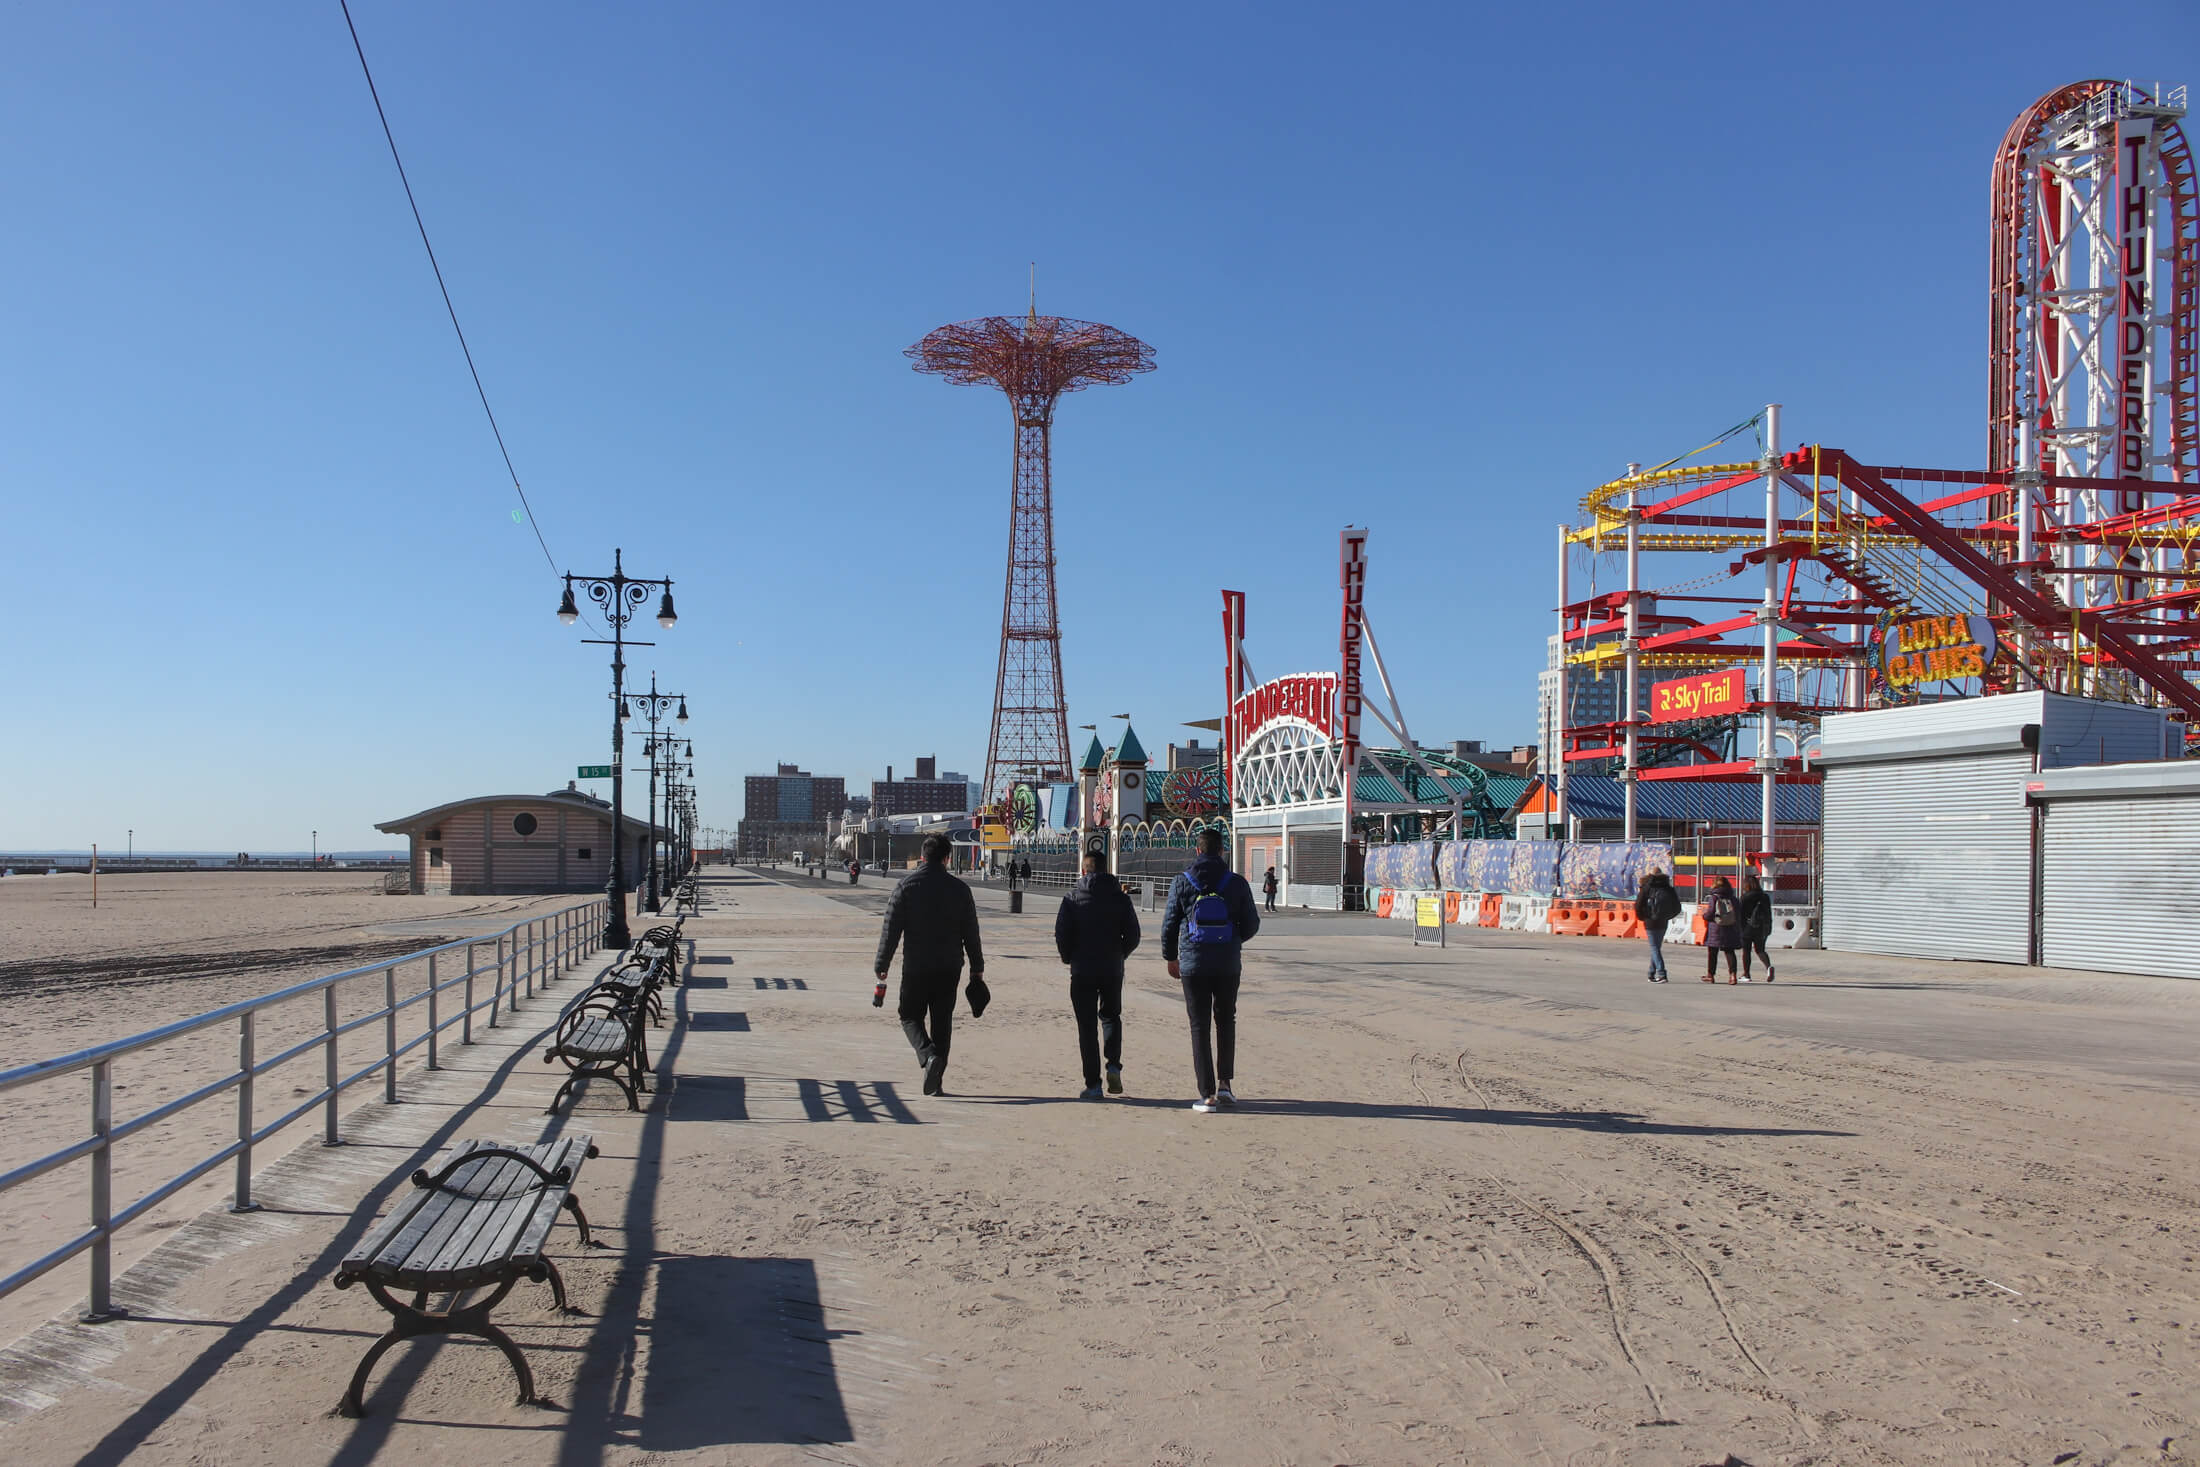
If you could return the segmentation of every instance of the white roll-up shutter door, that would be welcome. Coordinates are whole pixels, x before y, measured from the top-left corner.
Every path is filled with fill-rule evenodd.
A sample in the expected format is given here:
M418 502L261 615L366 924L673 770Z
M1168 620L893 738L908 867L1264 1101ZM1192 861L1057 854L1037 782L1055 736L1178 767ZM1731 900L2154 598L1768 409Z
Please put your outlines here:
M1823 828L1823 944L1830 950L2024 963L2030 961L2031 813L2025 802L2025 780L2034 767L2030 752L2011 750L1989 754L1829 766L1825 774Z
M2132 799L2058 799L2047 805L2042 834L2042 962L2047 966L2200 978L2200 944L2193 939L2192 913L2200 895L2200 798L2187 795Z

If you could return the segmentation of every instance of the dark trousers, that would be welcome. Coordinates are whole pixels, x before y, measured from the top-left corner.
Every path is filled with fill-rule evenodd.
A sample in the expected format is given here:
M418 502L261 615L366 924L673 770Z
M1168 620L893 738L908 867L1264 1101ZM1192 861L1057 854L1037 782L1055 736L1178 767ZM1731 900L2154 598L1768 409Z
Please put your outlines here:
M1236 1011L1241 975L1234 972L1226 977L1186 975L1181 981L1191 1033L1195 1078L1201 1098L1214 1096L1219 1089L1230 1089L1234 1068ZM1212 1048L1210 1044L1210 1023L1212 1027Z
M1768 972L1773 970L1773 962L1768 949L1769 933L1751 933L1745 933L1743 946L1741 950L1741 962L1745 973L1750 970L1752 954L1761 959Z
M906 1037L919 1057L929 1064L936 1063L943 1069L950 1049L954 1006L960 985L960 969L941 974L912 974L905 968L902 974L897 1003L898 1014Z
M1111 1069L1121 1068L1122 1052L1121 1002L1124 979L1121 973L1108 977L1091 978L1071 976L1070 992L1085 1083L1089 1087L1101 1084L1103 1047L1107 1066Z
M1276 892L1271 888L1264 893L1264 908L1268 911L1276 911Z

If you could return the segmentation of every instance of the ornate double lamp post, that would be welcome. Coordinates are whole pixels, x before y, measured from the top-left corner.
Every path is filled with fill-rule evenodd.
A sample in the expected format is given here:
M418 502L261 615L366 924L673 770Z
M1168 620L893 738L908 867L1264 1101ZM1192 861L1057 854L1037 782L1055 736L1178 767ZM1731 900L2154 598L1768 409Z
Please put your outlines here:
M605 947L620 951L632 944L625 907L627 888L623 855L625 834L623 826L623 725L631 715L623 681L624 667L623 652L626 645L653 646L652 642L628 642L623 631L654 589L662 592L656 622L669 630L677 621L669 578L631 578L623 574L623 553L615 547L615 568L610 576L565 575L565 587L557 612L560 621L571 626L580 616L574 592L576 583L601 611L612 634L609 639L584 639L588 644L612 645L612 773L613 803L612 860L606 890L609 912L602 938Z
M671 735L660 728L677 704L676 723L685 723L689 717L683 694L658 692L654 671L649 692L635 694L630 701L651 726L644 751L650 762L650 818L651 830L648 863L642 886L644 906L653 914L659 912L665 884L659 849L662 838L658 817L658 782L660 771L668 766L672 743ZM668 786L666 806L670 804Z

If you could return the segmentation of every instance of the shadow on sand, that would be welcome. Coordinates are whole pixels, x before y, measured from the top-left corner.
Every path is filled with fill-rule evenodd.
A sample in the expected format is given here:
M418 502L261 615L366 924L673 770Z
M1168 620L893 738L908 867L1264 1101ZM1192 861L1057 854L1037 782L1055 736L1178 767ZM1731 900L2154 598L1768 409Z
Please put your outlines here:
M838 1385L829 1342L849 1332L825 1329L816 1268L809 1259L660 1255L655 1264L654 1313L648 1325L650 1348L635 1444L647 1452L670 1452L732 1444L848 1442L853 1436Z
M1856 1133L1829 1129L1699 1125L1658 1122L1634 1114L1602 1111L1540 1111L1291 1099L1240 1100L1229 1114L1416 1121L1559 1129L1606 1133L1680 1136L1847 1137ZM1088 1102L1073 1096L971 1096L960 1097L969 1103L1003 1105L1069 1104L1127 1106L1164 1109L1188 1109L1189 1100L1113 1096L1103 1102Z

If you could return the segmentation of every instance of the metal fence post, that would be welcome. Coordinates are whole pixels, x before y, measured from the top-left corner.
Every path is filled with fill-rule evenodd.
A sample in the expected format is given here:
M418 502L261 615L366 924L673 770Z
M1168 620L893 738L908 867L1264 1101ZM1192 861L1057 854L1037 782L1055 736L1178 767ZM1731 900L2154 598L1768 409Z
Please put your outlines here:
M240 1017L238 1066L240 1075L237 1112L237 1139L240 1147L236 1160L232 1212L244 1212L258 1209L251 1197L252 1154L255 1114L255 1011L248 1011Z
M427 1067L431 1072L440 1069L439 1058L439 1022L438 955L431 953L428 959Z
M527 964L525 976L527 997L533 998L541 958L540 947L539 920L532 919L526 924L527 936Z
M110 1061L96 1061L92 1068L92 1130L99 1143L90 1156L91 1168L90 1220L95 1234L90 1250L90 1282L84 1322L100 1322L116 1316L111 1299L111 1243L112 1179L110 1134L112 1130L112 1093Z
M326 1038L324 1047L325 1095L324 1145L331 1146L341 1145L338 1105L339 1060L338 1055L338 1020L336 987L333 983L324 988L324 1011Z
M475 1003L474 980L477 963L476 943L469 941L467 945L466 968L464 976L464 1006L462 1014L462 1044L469 1045L473 1043L471 1029Z
M499 1013L503 999L505 936L500 933L496 939L496 953L489 1021L489 1027L494 1028L499 1027Z
M385 968L385 1056L384 1067L386 1103L397 1104L397 1077L396 1068L397 1046L396 963Z

